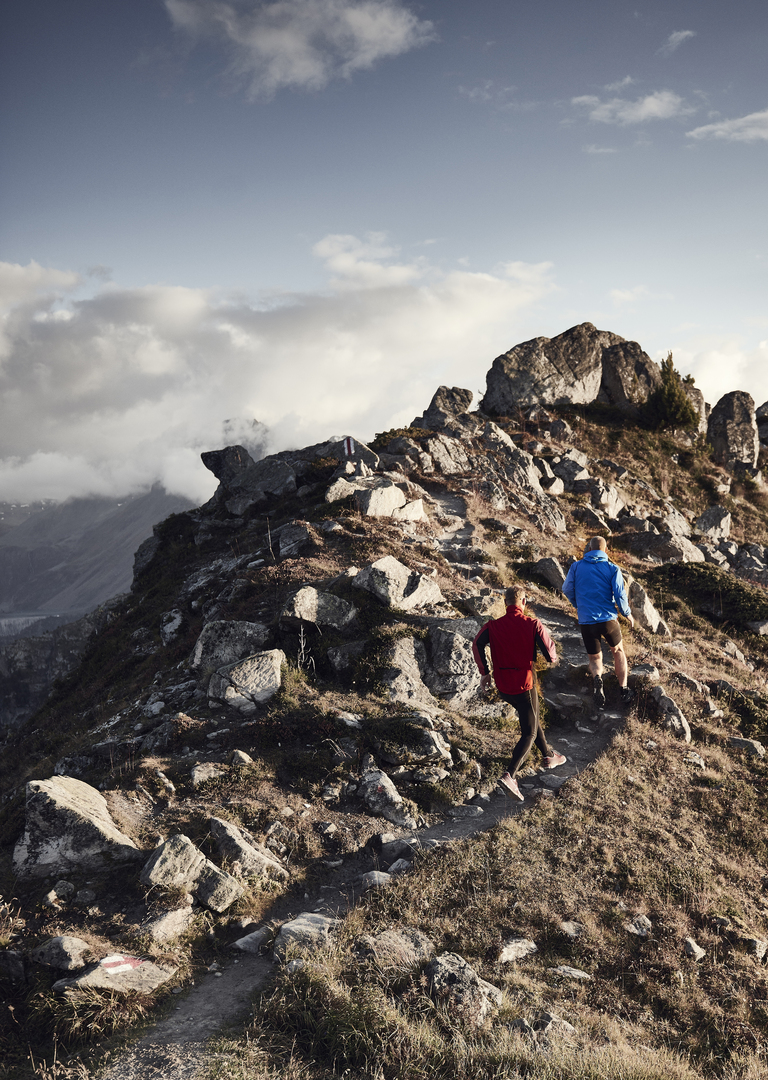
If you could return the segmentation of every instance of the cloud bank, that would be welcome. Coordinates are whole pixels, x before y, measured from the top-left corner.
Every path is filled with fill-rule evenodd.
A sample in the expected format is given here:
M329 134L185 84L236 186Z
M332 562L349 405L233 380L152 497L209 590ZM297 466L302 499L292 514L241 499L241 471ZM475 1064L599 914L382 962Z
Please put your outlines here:
M247 83L250 98L270 97L283 88L320 90L335 78L348 78L358 71L370 68L379 60L395 57L434 39L433 23L419 19L399 0L274 0L265 4L254 0L163 0L175 27L193 39L222 41L232 56L230 74Z
M696 128L686 133L688 137L699 140L712 138L740 142L752 142L768 140L768 109L736 119L728 120L713 123Z
M254 419L268 425L271 450L305 445L337 433L369 438L377 431L408 422L424 409L440 382L455 382L477 391L494 356L518 339L518 324L553 287L549 264L508 263L493 273L439 270L424 260L402 261L381 234L366 237L328 236L315 245L315 254L324 260L332 283L322 294L272 294L260 303L207 290L158 285L129 289L106 283L87 299L76 299L79 276L66 271L0 264L0 283L5 287L0 358L0 499L62 498L73 495L122 494L147 488L158 479L168 490L202 501L216 485L198 458L201 451L262 438Z

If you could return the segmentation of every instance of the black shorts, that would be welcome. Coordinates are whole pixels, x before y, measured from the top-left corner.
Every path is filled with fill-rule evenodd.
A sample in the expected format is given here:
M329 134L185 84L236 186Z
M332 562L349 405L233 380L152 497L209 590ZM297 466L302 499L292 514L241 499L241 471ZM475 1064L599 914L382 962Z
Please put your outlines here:
M604 638L610 647L614 648L622 642L622 636L618 620L613 619L608 621L590 624L580 624L579 627L586 650L589 655L596 655L601 651L600 638Z

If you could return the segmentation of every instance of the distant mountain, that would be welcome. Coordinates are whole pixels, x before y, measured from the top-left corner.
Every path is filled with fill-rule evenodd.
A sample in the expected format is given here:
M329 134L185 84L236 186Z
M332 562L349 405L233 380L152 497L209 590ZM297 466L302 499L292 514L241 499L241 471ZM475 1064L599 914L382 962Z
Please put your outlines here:
M8 503L3 523L6 529L0 537L0 614L42 613L63 615L74 618L130 587L134 553L142 541L151 535L153 525L172 514L188 510L194 505L185 498L168 494L158 485L151 491L118 499L100 497L80 498L38 509L31 507L21 509Z

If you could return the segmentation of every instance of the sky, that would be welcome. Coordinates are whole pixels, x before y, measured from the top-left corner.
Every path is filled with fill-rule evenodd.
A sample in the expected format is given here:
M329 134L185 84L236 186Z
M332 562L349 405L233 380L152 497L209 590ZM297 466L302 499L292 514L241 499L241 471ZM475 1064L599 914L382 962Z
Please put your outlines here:
M710 404L731 390L748 390L758 406L768 398L768 10L762 0L627 3L622 0L261 0L8 0L0 18L0 501L139 492L158 480L169 490L202 502L217 486L199 453L237 442L256 447L265 425L272 451L348 434L363 438L412 421L443 382L482 393L493 358L532 336L551 337L584 320L636 341L657 361L672 351L677 369L693 376Z

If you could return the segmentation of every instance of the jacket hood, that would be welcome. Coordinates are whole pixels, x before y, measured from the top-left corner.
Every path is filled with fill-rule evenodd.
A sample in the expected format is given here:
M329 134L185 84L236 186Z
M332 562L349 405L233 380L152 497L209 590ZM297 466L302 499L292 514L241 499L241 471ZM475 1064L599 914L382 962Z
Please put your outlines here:
M601 550L588 551L583 557L583 561L588 562L608 561L607 553Z

